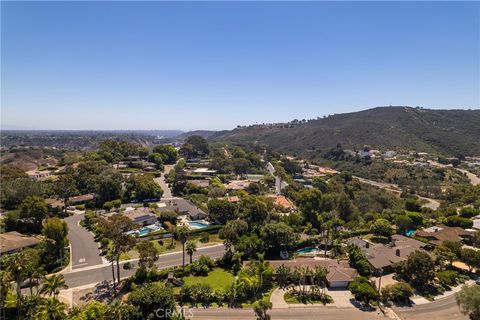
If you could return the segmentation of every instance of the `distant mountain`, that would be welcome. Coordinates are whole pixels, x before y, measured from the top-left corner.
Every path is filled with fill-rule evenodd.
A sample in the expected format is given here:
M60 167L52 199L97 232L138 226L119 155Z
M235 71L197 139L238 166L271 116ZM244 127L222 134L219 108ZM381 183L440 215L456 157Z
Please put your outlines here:
M338 114L315 120L303 121L295 121L285 124L271 124L242 127L229 131L222 131L210 136L212 140L239 144L255 142L261 143L283 152L314 155L324 152L340 143L344 148L359 149L368 144L373 148L400 150L413 150L457 156L466 155L480 155L480 110L439 110L405 107L378 107L354 113Z
M202 130L194 130L196 131L192 131L184 132L174 137L177 139L185 140L186 139L190 136L194 135L198 135L203 137L207 139L216 133L218 131Z

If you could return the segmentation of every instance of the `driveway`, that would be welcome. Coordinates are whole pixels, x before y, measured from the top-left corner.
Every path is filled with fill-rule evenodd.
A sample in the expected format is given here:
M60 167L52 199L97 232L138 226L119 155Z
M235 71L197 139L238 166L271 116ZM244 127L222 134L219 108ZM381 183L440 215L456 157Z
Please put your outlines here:
M339 308L355 308L355 306L350 302L354 300L354 298L350 291L345 289L343 290L338 290L328 289L327 287L327 291L326 293L331 296L333 300L336 307Z
M164 169L164 173L159 177L154 179L155 182L160 185L163 191L163 194L162 199L167 200L174 198L171 192L171 190L165 180L165 175L169 173L173 168L175 166L171 165L165 165Z
M89 231L79 225L79 223L84 217L84 213L81 214L77 214L64 219L68 226L69 230L68 237L71 247L71 268L73 269L87 267L102 264L102 259L100 255L100 250L98 249L98 245Z

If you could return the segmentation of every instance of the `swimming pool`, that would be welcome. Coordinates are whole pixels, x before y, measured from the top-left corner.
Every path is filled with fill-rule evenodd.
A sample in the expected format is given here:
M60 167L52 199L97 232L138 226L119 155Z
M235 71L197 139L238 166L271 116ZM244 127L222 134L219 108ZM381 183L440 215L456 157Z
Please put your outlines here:
M151 229L145 227L137 231L139 236L144 236L151 232Z
M405 233L406 235L406 236L410 237L414 235L415 231L416 230L409 230Z
M204 222L194 221L188 221L188 225L191 227L199 229L197 228L204 228L209 226L208 224Z
M296 252L299 254L314 254L319 252L321 251L317 248L313 247L305 247L307 248L302 248L297 250Z

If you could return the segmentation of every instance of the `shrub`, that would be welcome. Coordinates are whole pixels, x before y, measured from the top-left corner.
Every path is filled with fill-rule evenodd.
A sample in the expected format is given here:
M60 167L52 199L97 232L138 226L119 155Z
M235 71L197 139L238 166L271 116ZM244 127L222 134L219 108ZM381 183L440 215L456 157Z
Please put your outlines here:
M202 232L200 236L200 242L203 243L208 243L210 240L210 236L208 232Z
M199 303L204 307L208 307L212 302L218 298L215 296L213 291L210 285L206 284L197 283L192 285L184 285L180 292L180 298L183 303L190 303L195 306Z
M210 257L202 255L198 260L194 261L189 265L185 268L187 272L197 276L205 276L209 273L208 272L212 270L215 265L215 263Z
M364 277L358 277L350 283L349 288L356 300L360 301L367 305L369 305L371 301L377 301L379 297L376 289L372 283L368 279Z
M398 283L390 285L388 285L381 290L382 299L385 301L391 300L389 301L404 302L408 302L409 298L413 296L413 290L411 286L407 283L405 282L398 282Z
M445 223L447 226L454 227L460 227L464 229L467 229L472 227L473 226L473 222L471 219L465 218L458 216L454 215L456 216L450 216L445 219Z
M80 205L76 205L75 208L75 209L80 210L85 210L85 205L81 204Z
M456 271L450 270L444 270L446 271L441 271L436 273L436 276L439 282L442 287L447 288L453 285L457 284L457 280L458 274Z

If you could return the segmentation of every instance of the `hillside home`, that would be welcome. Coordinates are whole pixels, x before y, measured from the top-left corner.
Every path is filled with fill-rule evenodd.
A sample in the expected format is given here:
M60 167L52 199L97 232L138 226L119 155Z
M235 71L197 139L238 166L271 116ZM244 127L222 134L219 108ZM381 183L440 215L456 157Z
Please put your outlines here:
M429 228L425 228L421 230L416 231L414 235L428 239L429 243L436 246L441 245L445 241L470 242L474 236L475 232L465 230L459 227L450 227L443 225L438 225Z

